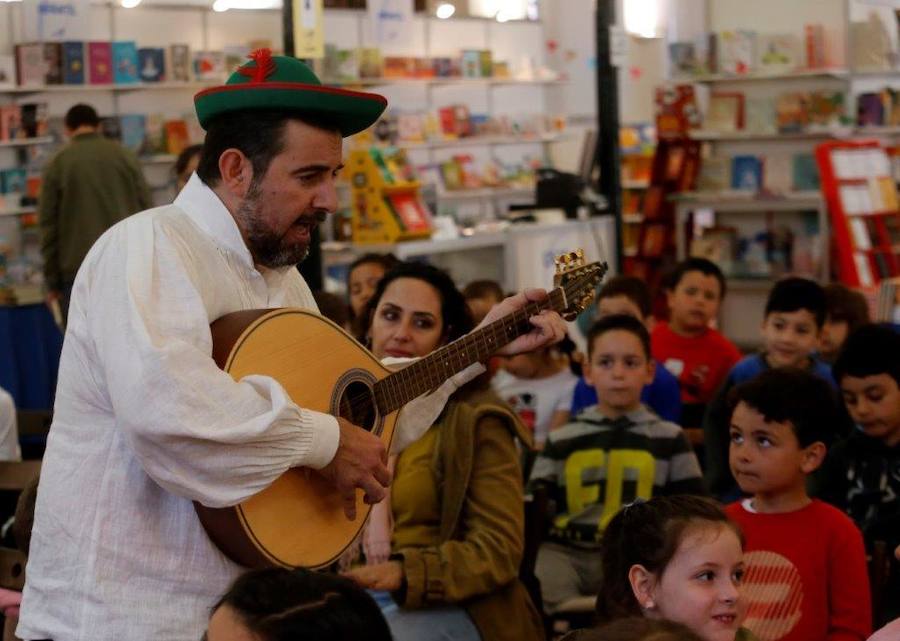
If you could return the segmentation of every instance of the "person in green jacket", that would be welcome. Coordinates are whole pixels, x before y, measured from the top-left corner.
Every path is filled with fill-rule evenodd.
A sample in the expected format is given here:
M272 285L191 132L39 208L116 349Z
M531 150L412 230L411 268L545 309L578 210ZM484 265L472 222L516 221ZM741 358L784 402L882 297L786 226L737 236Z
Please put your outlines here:
M132 214L152 206L151 194L136 157L119 143L103 137L99 132L100 120L94 108L86 104L76 104L65 113L65 131L71 141L49 161L44 170L39 201L39 217L47 304L58 303L64 320L67 314L68 300L77 271L92 245L109 227Z

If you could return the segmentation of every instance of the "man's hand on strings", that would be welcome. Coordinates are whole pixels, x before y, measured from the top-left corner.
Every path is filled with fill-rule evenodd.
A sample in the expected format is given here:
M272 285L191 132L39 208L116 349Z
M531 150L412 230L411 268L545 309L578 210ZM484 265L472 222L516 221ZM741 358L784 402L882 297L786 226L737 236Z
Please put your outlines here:
M517 338L497 351L498 355L509 356L524 352L529 352L560 341L566 334L566 324L556 311L545 310L528 319L532 326L531 331ZM547 300L547 292L542 289L530 289L523 292L509 297L494 306L488 313L480 325L479 329L492 322L525 307L529 302L541 302Z

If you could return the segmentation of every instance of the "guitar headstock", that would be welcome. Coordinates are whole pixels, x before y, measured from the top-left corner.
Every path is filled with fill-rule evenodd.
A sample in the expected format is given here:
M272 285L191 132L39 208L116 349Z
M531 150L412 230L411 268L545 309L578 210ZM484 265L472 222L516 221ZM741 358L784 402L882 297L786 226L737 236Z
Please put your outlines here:
M578 249L555 257L556 274L554 276L554 285L562 288L567 306L559 313L567 321L573 321L580 312L590 305L594 297L596 288L608 270L608 265L604 262L585 263L583 250Z

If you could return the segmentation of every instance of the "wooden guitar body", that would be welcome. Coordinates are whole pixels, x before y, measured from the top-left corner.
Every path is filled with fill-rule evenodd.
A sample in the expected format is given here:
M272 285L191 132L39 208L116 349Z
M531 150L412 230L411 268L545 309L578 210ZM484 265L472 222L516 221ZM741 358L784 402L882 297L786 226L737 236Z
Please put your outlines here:
M240 311L221 318L212 325L215 361L237 381L250 374L270 376L283 386L292 400L303 408L340 416L379 435L389 448L398 412L379 416L373 398L373 384L390 373L373 355L332 322L314 313L298 309ZM319 568L334 563L358 535L370 510L357 490L357 518L351 522L344 514L341 497L319 474L306 468L292 468L266 489L235 507L216 510L194 503L200 519L215 544L233 560L248 567L275 566Z

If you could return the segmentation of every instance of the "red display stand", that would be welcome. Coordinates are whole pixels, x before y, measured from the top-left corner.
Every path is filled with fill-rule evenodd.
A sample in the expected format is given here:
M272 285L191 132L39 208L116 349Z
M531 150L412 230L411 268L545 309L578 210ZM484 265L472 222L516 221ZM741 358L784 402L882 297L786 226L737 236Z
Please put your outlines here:
M820 144L815 151L821 179L822 190L830 213L832 232L832 252L840 281L851 287L872 288L883 280L900 276L900 212L898 208L897 188L892 175L891 162L886 149L876 141L834 141Z

